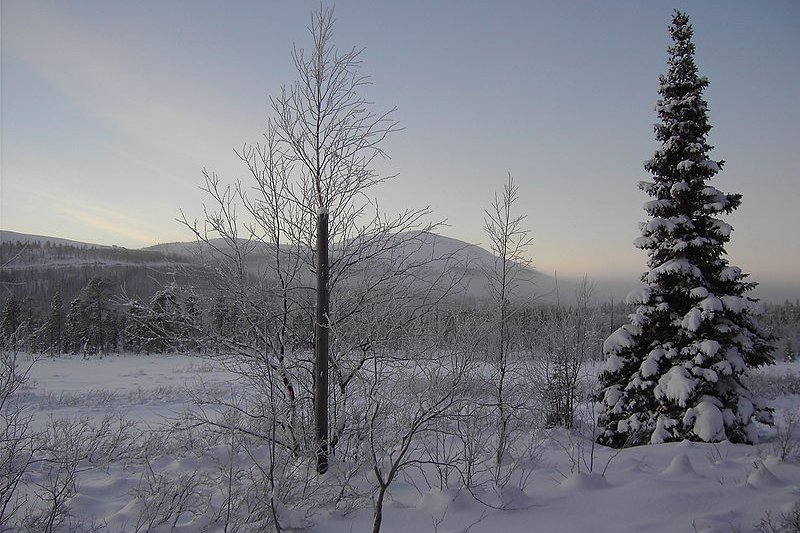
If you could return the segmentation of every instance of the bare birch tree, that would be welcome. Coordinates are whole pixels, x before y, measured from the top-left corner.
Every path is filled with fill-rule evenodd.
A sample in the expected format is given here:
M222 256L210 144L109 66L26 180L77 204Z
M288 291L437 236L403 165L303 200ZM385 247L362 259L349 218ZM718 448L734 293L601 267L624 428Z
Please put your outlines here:
M333 43L334 12L325 6L312 14L309 29L313 43L309 50L295 46L291 54L298 79L270 100L273 112L263 144L245 145L239 153L256 185L249 187L241 182L228 187L213 173L205 172L205 189L211 200L201 222L182 218L215 262L219 292L238 313L240 324L247 332L239 338L217 338L230 353L258 365L269 364L271 373L278 378L281 394L274 397L287 404L274 412L287 414L279 423L286 427L297 453L308 448L303 428L314 422L313 444L319 473L327 470L328 456L341 437L345 423L342 419L329 424L329 388L337 392L337 402L346 401L353 374L376 354L372 347L398 332L384 321L364 331L362 315L379 309L393 309L409 319L425 313L454 283L439 285L438 281L447 275L447 258L412 253L423 247L435 225L426 223L428 209L410 209L393 216L384 215L370 195L372 187L394 176L382 176L373 169L376 159L386 157L381 143L399 128L392 109L379 113L363 95L371 80L362 73L362 49L339 50ZM334 417L347 411L336 403ZM243 205L243 219L236 210ZM404 300L402 307L390 302Z
M497 351L491 361L495 374L493 378L497 417L497 446L495 455L498 480L500 470L508 444L509 425L516 409L509 403L512 397L509 393L510 371L511 334L510 330L512 309L511 300L517 293L521 284L526 281L523 275L530 270L531 263L526 256L527 250L532 241L529 230L524 227L525 215L514 214L515 204L518 200L518 188L509 172L508 178L500 195L496 194L489 208L484 211L484 230L489 240L490 251L496 256L493 265L485 271L490 295L495 305L496 325L498 334Z

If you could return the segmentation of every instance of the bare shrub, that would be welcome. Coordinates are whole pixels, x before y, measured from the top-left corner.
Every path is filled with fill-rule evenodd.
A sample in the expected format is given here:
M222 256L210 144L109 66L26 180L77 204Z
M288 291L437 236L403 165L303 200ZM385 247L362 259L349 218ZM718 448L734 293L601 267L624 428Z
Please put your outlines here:
M783 461L800 459L800 413L791 409L787 409L781 417L776 417L775 423L776 429L776 435L770 446L771 451Z
M771 512L766 512L764 517L754 526L754 533L800 533L800 504L795 504L791 510L785 513L781 513L777 516L773 516Z
M39 442L31 426L32 417L18 401L16 394L25 383L33 363L22 365L18 354L3 349L0 353L0 418L2 422L0 426L0 531L14 531L18 514L27 500L19 489L26 474L36 463L35 455L38 450Z
M596 308L591 305L592 285L585 277L576 290L576 305L568 306L543 307L536 323L535 337L531 340L533 355L528 364L529 375L539 393L539 403L544 410L545 425L549 427L561 426L572 428L576 425L575 414L578 404L589 396L589 386L583 375L586 361L592 360L592 353L599 345L599 340L602 335Z
M180 520L202 515L208 507L208 495L202 489L206 483L205 475L197 472L185 473L174 475L153 471L152 464L148 461L141 477L139 485L133 492L137 502L139 512L134 531L138 533L148 533L154 531L174 531Z

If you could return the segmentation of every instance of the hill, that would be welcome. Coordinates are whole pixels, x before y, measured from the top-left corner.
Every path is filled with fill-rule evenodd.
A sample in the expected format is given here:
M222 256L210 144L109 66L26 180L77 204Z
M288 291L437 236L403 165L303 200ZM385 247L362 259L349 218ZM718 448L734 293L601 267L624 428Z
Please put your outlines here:
M211 244L192 242L177 242L160 244L137 250L76 241L56 237L26 234L2 230L0 234L0 282L13 293L32 298L40 305L46 305L56 290L61 290L64 298L71 298L91 277L102 276L123 287L132 295L147 299L158 289L158 285L180 276L183 281L192 282L191 277L217 261L221 255L227 244L215 239ZM424 233L391 235L392 246L372 250L364 261L365 268L379 270L398 262L422 264L431 259L448 258L447 267L463 278L464 296L481 299L488 295L484 271L492 268L496 259L490 252L476 245L441 235ZM274 261L274 246L264 243L240 241L247 252L245 262L247 270L255 275ZM552 292L553 279L521 264L520 276L524 281L519 290L523 297ZM356 241L331 245L332 258L355 248ZM420 270L422 276L436 276L438 267L430 266Z
M162 285L178 279L189 280L191 263L185 258L175 255L146 250L130 250L122 247L98 245L53 237L23 234L9 231L0 231L0 285L4 290L4 299L14 295L21 301L27 300L32 309L47 309L55 293L59 292L64 300L68 301L75 297L92 278L99 277L108 279L112 285L129 296L148 300Z

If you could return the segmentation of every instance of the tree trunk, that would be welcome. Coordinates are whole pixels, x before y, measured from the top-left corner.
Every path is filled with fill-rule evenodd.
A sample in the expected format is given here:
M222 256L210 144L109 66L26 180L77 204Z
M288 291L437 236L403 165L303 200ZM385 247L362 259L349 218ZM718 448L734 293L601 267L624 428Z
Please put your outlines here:
M329 269L328 246L328 237L329 215L327 209L320 209L317 220L317 291L315 337L314 401L315 429L317 449L317 471L321 474L326 472L328 468L328 377L329 333L328 314L329 302L328 283Z
M376 501L373 525L373 529L372 533L380 533L382 521L382 508L385 494L387 486L382 485L379 490L378 497Z

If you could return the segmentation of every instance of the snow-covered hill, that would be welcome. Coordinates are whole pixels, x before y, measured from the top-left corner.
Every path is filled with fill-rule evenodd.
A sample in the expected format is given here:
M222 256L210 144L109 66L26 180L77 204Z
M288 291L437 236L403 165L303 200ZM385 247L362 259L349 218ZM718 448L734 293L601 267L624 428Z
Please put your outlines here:
M81 248L120 248L115 246L109 246L77 241L55 237L27 234L6 230L0 230L0 243L11 243L16 242L38 244L44 245L48 243L54 245L71 246Z

